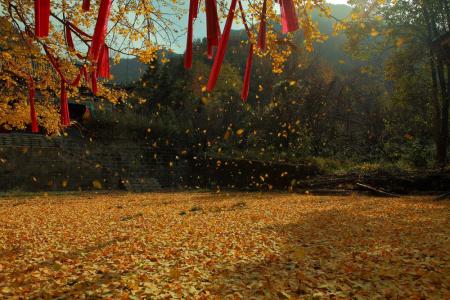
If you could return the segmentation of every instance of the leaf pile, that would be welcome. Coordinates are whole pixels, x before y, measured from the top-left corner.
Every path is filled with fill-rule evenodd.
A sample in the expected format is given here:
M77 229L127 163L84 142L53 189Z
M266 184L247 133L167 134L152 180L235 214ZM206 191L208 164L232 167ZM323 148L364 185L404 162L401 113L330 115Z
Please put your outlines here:
M117 194L83 194L73 195L52 195L44 197L0 199L0 298L88 298L97 297L130 299L139 298L248 298L252 296L259 298L413 298L449 299L450 278L449 203L432 201L424 196L398 199L382 199L359 196L343 197L320 197L289 194L187 193Z

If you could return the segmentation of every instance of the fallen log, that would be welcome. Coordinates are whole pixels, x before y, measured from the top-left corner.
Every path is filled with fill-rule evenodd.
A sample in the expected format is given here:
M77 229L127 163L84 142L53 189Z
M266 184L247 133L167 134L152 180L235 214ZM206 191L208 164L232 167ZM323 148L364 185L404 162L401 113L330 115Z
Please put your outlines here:
M400 195L387 192L373 187L365 184L360 183L356 183L357 186L374 194L375 195L383 197L394 197L399 198L400 196Z
M448 199L450 199L450 192L448 192L443 194L442 194L434 198L433 199L433 200L438 201Z

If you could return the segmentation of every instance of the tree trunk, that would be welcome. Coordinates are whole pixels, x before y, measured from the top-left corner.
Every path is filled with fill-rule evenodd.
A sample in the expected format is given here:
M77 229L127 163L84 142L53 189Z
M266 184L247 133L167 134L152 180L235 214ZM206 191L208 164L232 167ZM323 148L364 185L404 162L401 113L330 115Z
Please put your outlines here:
M441 167L445 167L447 163L447 159L449 132L449 115L450 93L450 64L447 64L447 87L446 96L443 100L442 107L441 130L440 145L441 149L439 151L441 160L440 158L439 164L440 162Z
M448 97L450 96L448 92L447 93L448 84L446 84L444 66L441 59L438 57L437 65L439 85L440 89L442 102L441 117L441 124L439 132L439 136L437 152L437 162L440 167L445 167L447 160L448 134L448 123L449 105L449 101Z
M450 89L450 77L446 83L444 61L444 59L440 49L436 50L432 48L431 42L433 38L439 36L439 32L436 25L436 16L430 13L429 8L425 1L423 4L423 16L424 16L428 31L428 39L431 56L431 66L432 70L436 67L436 73L432 71L433 89L435 88L435 84L437 84L439 88L442 101L440 112L440 125L436 129L438 138L436 142L436 158L438 166L445 167L447 160L448 134L448 121ZM437 99L433 101L439 105L438 101L437 93L432 97ZM446 63L448 74L450 76L449 64ZM434 52L436 55L436 61L434 61Z
M440 148L439 147L440 140L441 114L440 104L438 92L438 86L436 72L436 66L435 59L434 55L432 51L430 51L430 67L432 82L432 101L434 109L433 125L434 129L433 131L434 133L434 138L436 145L436 149Z

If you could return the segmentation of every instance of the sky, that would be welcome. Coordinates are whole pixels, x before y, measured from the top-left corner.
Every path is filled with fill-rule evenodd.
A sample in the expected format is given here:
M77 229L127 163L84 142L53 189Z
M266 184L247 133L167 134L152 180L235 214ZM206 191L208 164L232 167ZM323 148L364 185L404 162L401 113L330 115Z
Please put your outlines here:
M194 39L203 38L206 34L206 24L205 17L204 13L200 12L198 17L194 23ZM182 36L172 45L172 49L177 53L183 53L185 49L186 40L186 36ZM333 4L347 4L347 0L329 0L326 2ZM180 20L179 25L183 26L184 23L187 29L188 18L187 14ZM232 29L236 30L237 29L243 29L243 25L240 23L238 24L233 24ZM189 1L185 1L186 10L188 10ZM222 29L226 20L221 20L221 27ZM245 1L243 1L243 5L245 8Z

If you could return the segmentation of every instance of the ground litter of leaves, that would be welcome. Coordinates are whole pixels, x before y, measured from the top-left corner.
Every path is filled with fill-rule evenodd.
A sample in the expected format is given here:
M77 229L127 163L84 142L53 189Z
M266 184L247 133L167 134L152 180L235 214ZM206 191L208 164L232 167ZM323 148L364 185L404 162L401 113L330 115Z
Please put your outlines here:
M385 298L405 298L450 299L450 201L434 201L429 197L410 197L395 199L360 196L339 197L268 193L157 193L135 194L116 193L106 194L81 193L79 194L0 198L0 298L105 298L118 299L203 298L260 299Z

